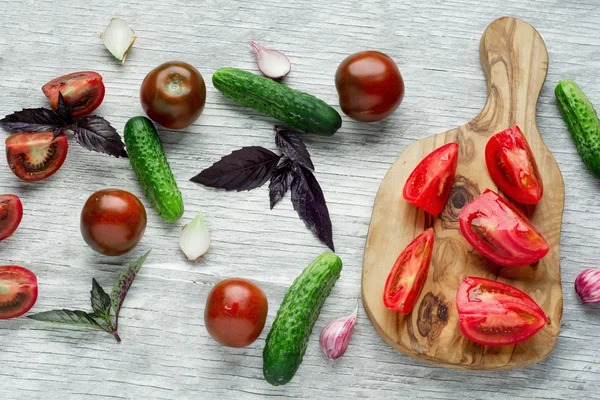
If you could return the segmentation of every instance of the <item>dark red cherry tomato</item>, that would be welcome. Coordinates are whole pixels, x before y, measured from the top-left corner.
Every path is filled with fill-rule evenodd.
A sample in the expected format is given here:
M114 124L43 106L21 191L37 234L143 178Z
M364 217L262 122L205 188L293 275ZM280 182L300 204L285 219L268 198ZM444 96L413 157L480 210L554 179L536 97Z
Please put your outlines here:
M401 103L404 95L404 83L398 67L390 57L378 51L363 51L351 55L342 61L337 70L335 80L341 108L346 115L353 119L364 122L378 121L385 118L394 112Z
M38 292L37 279L34 273L27 269L19 266L0 266L0 319L11 319L23 315L32 308L36 301L38 296Z
M466 277L457 291L456 301L459 317L459 325L462 332L469 340L483 345L494 346L513 345L528 339L538 332L547 322L546 315L536 302L524 292L510 285L487 279L475 277Z
M514 267L525 266L541 260L549 252L549 245L538 230L532 224L527 217L506 200L488 188L483 194L463 208L459 216L460 231L472 247L488 259L501 266Z
M157 123L169 129L182 129L192 124L199 117L205 106L206 94L205 83L202 76L198 70L188 63L177 61L171 61L163 64L154 69L147 75L142 84L140 94L142 107L148 116Z
M207 299L204 316L205 325L211 337L223 345L231 347L246 347L255 341L263 330L268 311L268 303L264 292L254 283L245 279L237 278L231 278L219 282L210 292Z
M543 183L536 162L526 139L518 126L514 126L492 136L486 146L485 157L488 170L494 182L504 194L516 201L525 204L537 204L543 196Z
M68 149L67 137L62 133L53 139L54 132L32 133L24 132L9 136L5 141L6 147L7 160L10 168L15 175L21 179L27 181L39 181L49 177L59 170L66 158Z
M413 171L408 178L403 190L403 197L409 202L435 216L439 215L443 210L448 200L455 176L458 160L458 143L449 143L435 150L424 158Z
M433 228L429 228L414 239L399 255L387 279L385 284L383 301L386 308L397 311L403 314L407 314L411 312L417 301L427 278L434 242L434 232Z
M23 213L23 209L22 204L18 196L11 194L0 195L0 241L11 236L18 227L22 219Z
M144 206L136 196L126 191L115 189L105 189L94 193L89 197L84 206L81 215L81 232L84 239L91 248L104 255L115 256L126 253L136 246L143 236L146 227L147 217Z
M87 71L71 73L54 79L46 84L41 89L50 102L52 108L57 112L58 97L58 93L61 92L66 102L71 106L73 116L75 119L90 115L102 103L105 93L105 87L103 83L101 75L95 72Z

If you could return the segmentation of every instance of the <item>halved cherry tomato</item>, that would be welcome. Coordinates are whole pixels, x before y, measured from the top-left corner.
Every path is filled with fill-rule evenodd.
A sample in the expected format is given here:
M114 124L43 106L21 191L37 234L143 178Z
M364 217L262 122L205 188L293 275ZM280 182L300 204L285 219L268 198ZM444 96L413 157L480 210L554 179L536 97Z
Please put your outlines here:
M58 96L59 90L66 101L71 107L73 116L75 119L83 117L90 114L102 103L105 93L105 87L102 81L102 77L98 73L89 71L71 73L54 79L47 83L41 89L50 102L52 108L57 112Z
M411 312L414 307L426 280L428 274L434 242L434 232L433 228L429 228L414 239L401 253L398 257L386 281L384 291L383 300L386 308L397 311L403 314L407 314Z
M435 216L439 215L443 210L448 200L450 194L456 171L458 160L458 144L453 142L440 147L432 152L423 159L412 172L408 178L403 190L403 197L409 202Z
M515 201L525 204L537 204L543 196L543 183L536 162L526 139L518 126L514 126L492 136L486 145L485 156L487 167L491 177L500 190Z
M54 132L32 133L25 132L23 133L15 134L8 137L5 142L8 163L10 168L16 176L25 181L37 181L42 180L54 174L61 167L65 160L68 149L67 137L63 134L59 135L53 140Z
M18 196L11 194L0 195L0 241L11 236L18 227L21 221L23 213L23 209L22 204Z
M34 273L27 269L19 266L0 266L0 319L11 319L23 315L32 308L36 301L38 296L38 292L37 279Z
M498 265L510 267L526 266L542 259L549 252L549 245L538 230L532 224L527 217L506 200L487 188L483 194L463 208L459 216L460 231L474 249Z
M463 334L470 340L483 345L494 346L499 346L516 344L528 339L538 332L547 323L547 318L543 311L535 301L525 293L510 285L487 279L475 277L467 277L461 284L457 293L456 302L459 315L459 325Z

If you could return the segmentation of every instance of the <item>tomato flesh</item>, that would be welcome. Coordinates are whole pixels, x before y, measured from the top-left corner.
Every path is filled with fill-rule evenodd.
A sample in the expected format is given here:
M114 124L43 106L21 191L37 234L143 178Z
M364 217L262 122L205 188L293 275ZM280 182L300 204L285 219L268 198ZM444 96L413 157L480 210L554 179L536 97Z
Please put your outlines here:
M205 307L204 318L205 325L211 337L221 344L230 347L246 347L255 341L263 330L268 311L268 303L264 292L255 284L249 280L238 278L229 278L218 283L209 293Z
M410 174L405 184L403 191L403 195L404 199L431 214L435 216L439 215L444 209L450 195L456 172L458 161L458 144L453 142L438 148L425 157Z
M525 204L537 204L543 196L543 183L535 160L525 137L518 126L514 126L492 136L486 145L485 156L487 167L491 177L500 190L515 201Z
M37 279L34 273L27 269L19 266L0 266L0 319L11 319L23 315L32 308L36 301L38 296L38 292Z
M0 195L0 241L11 236L18 227L22 219L23 213L23 209L21 201L17 195L9 194Z
M475 277L467 277L461 284L457 293L456 302L459 315L459 323L461 331L469 340L483 345L494 346L513 345L528 339L537 333L547 323L547 318L543 311L533 299L519 289L503 283L487 279Z
M408 314L412 311L425 283L428 274L434 242L434 232L433 228L429 228L414 239L399 255L386 281L384 291L383 299L385 307L403 314Z
M103 83L101 75L95 72L87 71L71 73L54 79L47 83L41 89L50 102L52 109L57 112L59 92L62 93L65 100L70 106L75 119L89 115L102 103L105 93L105 87Z
M7 160L10 168L13 173L22 180L30 182L43 180L51 176L59 170L63 164L66 158L68 149L68 144L66 135L60 133L55 139L53 132L34 133L24 132L9 136L5 141Z
M543 258L549 251L549 245L540 233L532 224L527 217L506 200L488 188L483 194L463 208L459 216L460 229L462 234L472 247L484 256L500 266L515 267L525 266L536 262Z

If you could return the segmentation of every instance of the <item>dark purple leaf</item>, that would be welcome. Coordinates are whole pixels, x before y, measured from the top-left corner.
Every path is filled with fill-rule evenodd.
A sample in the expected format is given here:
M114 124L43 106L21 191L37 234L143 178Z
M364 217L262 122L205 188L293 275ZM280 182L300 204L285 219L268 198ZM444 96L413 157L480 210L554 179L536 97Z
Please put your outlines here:
M124 144L120 136L114 128L104 118L97 116L87 116L78 121L76 125L73 129L75 139L80 145L89 150L95 151L117 157L127 157Z
M326 202L321 188L313 174L310 170L298 164L294 163L292 167L294 172L291 187L291 198L293 205L299 216L305 223L308 228L325 244L334 252L334 248L332 232L332 226Z
M64 128L65 124L53 110L44 108L33 108L31 109L24 109L9 115L0 120L0 126L1 126L8 130L16 132L42 132L53 131L60 128Z
M59 91L58 101L57 106L57 114L61 121L62 121L66 124L73 124L73 118L71 106L67 103L63 96L61 92Z
M291 183L293 177L293 173L291 163L289 160L285 160L277 166L271 177L269 187L270 203L270 207L272 210L276 203L283 198L289 187Z
M278 148L293 161L311 170L314 170L314 166L310 158L310 154L307 150L305 145L299 135L291 131L284 130L276 127L275 129L276 133L275 141Z
M190 179L192 182L199 183L206 186L228 190L236 190L238 191L254 189L263 185L271 176L281 156L274 153L262 147L256 146L250 146L234 151L230 155L225 156L208 168L202 171L197 175Z

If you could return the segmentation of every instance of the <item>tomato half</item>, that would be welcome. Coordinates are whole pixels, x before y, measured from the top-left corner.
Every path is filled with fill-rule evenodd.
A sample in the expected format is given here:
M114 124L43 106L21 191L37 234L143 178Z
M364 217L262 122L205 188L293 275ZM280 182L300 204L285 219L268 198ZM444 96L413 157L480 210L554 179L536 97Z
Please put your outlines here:
M456 302L459 315L459 325L462 332L469 340L483 345L494 346L499 346L516 344L528 339L538 332L547 323L547 318L543 311L535 301L525 293L510 285L487 279L475 277L467 277L461 284L457 293Z
M535 160L525 137L518 126L514 126L492 136L486 145L485 156L487 167L491 177L500 190L515 201L525 204L537 204L543 196L543 183Z
M103 83L101 75L95 72L87 71L71 73L54 79L47 83L41 89L50 102L52 109L57 111L58 97L58 93L61 92L66 102L71 106L73 116L75 119L90 115L102 103L105 93L105 87Z
M407 314L412 311L425 283L428 274L434 242L434 232L433 228L429 228L414 239L399 255L386 281L384 291L383 299L385 307L403 314Z
M538 230L532 224L527 217L506 200L487 188L483 194L463 208L459 216L460 231L472 247L484 256L499 265L509 267L516 267L529 265L542 259L549 252L549 245Z
M11 319L23 315L32 308L36 301L38 296L38 292L37 279L34 273L27 269L19 266L0 266L0 319Z
M6 147L7 160L10 168L15 175L23 180L32 182L42 180L49 177L58 171L63 164L67 156L68 146L67 138L65 134L61 134L53 139L54 132L33 133L25 132L9 136L5 141Z
M0 241L11 236L18 227L22 219L23 213L23 208L19 197L12 194L0 195Z
M148 117L159 124L170 129L182 129L192 124L200 115L204 109L206 98L206 87L202 76L198 70L187 62L173 61L162 64L148 73L142 84L140 92L141 104Z
M403 197L409 202L435 216L439 215L443 210L448 200L456 172L458 161L458 144L453 142L440 147L432 152L423 159L411 173L406 182L403 191Z

